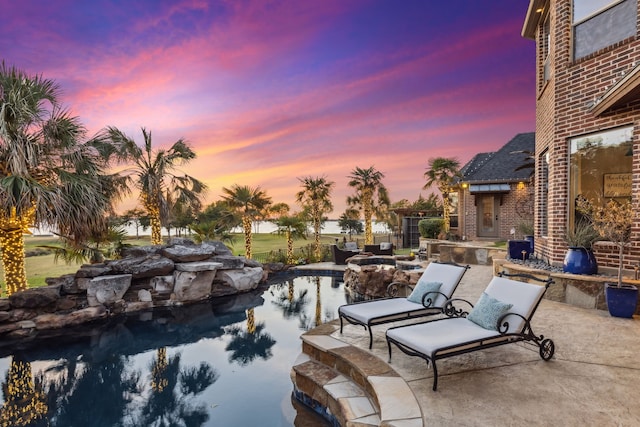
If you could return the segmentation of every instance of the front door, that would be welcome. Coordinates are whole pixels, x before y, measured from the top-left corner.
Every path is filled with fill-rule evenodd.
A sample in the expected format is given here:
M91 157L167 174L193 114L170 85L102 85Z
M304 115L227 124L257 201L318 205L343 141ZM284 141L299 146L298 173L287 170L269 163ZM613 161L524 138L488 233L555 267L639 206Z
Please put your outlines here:
M485 194L481 195L476 195L477 205L477 210L478 226L477 228L479 237L498 237L499 225L499 203L500 199L498 195Z

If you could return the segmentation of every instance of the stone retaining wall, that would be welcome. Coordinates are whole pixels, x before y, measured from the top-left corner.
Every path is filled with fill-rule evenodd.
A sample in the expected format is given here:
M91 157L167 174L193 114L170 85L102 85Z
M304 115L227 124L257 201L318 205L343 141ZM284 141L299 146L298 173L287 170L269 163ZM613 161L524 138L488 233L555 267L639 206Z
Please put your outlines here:
M246 292L256 288L267 278L262 264L236 256L221 242L208 242L198 245L187 239L173 239L169 245L163 246L132 247L125 250L122 258L100 264L83 265L76 273L46 280L47 286L19 292L0 300L0 339L7 340L34 337L41 331L68 327L86 323L116 315L159 307L176 306L198 302L214 297Z
M592 309L607 310L606 302L604 292L604 283L617 280L615 278L606 276L592 275L580 275L547 271L530 268L524 265L511 263L506 260L494 260L494 274L504 271L511 274L520 273L532 274L537 277L545 278L549 277L553 278L554 282L548 289L545 294L545 298L555 301L563 302L571 305L583 308ZM640 281L625 278L624 282L640 286ZM640 301L636 310L636 314L640 314Z

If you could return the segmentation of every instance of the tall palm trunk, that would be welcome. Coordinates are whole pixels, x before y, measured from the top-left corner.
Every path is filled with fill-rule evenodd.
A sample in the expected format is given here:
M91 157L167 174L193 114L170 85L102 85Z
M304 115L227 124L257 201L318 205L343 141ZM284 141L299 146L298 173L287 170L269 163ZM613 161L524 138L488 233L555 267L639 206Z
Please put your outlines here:
M321 259L320 233L321 223L321 214L317 214L313 219L314 225L314 253L315 261L320 261Z
M243 229L245 237L245 255L247 259L251 259L252 255L252 221L249 216L245 215L242 219Z
M2 248L2 260L7 294L11 295L16 292L25 290L29 287L26 276L25 261L25 256L23 230L18 228L10 229L3 229L0 229L0 245Z
M290 230L286 230L287 248L287 263L289 264L293 264L294 262L293 249L293 243L292 234Z
M32 224L35 211L35 208L25 212L23 216L18 216L15 208L12 208L11 213L8 217L4 216L0 217L0 246L2 249L2 260L7 294L10 295L16 292L28 289L28 285L25 266L24 233L28 231L28 227Z
M373 212L372 199L372 195L370 190L363 191L363 197L362 201L365 224L365 244L373 244L372 221Z
M448 188L440 188L443 200L443 229L444 233L448 233L450 229L450 206L448 194Z
M162 245L161 226L160 207L157 202L157 198L154 198L150 196L143 196L143 205L149 216L151 229L151 245Z

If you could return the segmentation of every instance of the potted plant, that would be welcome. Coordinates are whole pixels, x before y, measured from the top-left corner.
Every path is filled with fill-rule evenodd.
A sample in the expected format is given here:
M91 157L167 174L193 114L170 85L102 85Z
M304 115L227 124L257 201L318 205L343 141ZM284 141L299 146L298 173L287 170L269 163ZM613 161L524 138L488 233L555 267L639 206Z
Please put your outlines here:
M534 251L534 225L532 220L528 219L519 222L516 227L517 231L523 236L524 240L529 241L530 245L530 252L533 253Z
M597 241L601 239L600 235L595 229L589 220L581 219L576 222L574 229L568 229L564 237L565 241L569 246L564 259L562 271L575 274L593 274L597 273L598 267L592 248L593 244Z
M618 247L618 271L616 284L605 283L605 295L608 309L611 316L631 318L636 310L638 294L637 286L622 283L622 277L624 250L631 241L631 229L636 216L635 210L630 200L620 203L611 198L605 205L596 205L585 199L580 199L577 206L589 219L594 228L603 239L612 243Z

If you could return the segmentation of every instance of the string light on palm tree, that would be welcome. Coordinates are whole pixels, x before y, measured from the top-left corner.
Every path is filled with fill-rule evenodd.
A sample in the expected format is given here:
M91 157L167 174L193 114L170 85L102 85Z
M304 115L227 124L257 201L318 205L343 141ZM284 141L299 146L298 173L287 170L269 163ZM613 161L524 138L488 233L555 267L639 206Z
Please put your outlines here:
M18 360L14 357L11 363L7 376L6 383L3 388L5 395L5 401L0 409L0 427L25 427L42 418L48 411L48 406L46 402L46 395L36 387L32 378L32 369L30 363L22 360Z
M348 177L350 180L347 184L355 189L355 194L347 198L348 205L354 208L358 208L363 211L365 226L365 244L373 244L372 219L375 213L377 218L382 218L386 216L390 202L388 192L382 181L385 175L372 166L366 169L356 167Z
M118 174L106 173L114 163L123 161L117 145L105 139L103 132L83 142L86 131L77 117L71 116L59 102L60 88L55 82L37 75L33 77L14 67L6 66L3 61L0 65L0 173L0 235L3 247L2 263L5 267L7 292L11 293L26 289L27 283L24 265L23 233L29 226L38 227L43 225L55 229L71 243L80 244L106 225L106 213L113 210L115 201L126 192L125 180Z
M168 366L168 361L167 356L166 347L162 347L157 350L156 360L152 363L151 370L151 386L154 391L158 392L162 392L168 384L168 380L166 377L165 373Z
M143 147L138 146L134 140L115 127L107 127L106 132L106 137L120 148L121 157L125 157L133 161L134 165L123 172L133 181L135 186L139 191L139 198L150 219L151 233L151 245L162 245L161 230L163 222L167 220L170 211L173 205L177 204L187 209L199 210L201 206L201 197L207 188L205 184L197 179L179 171L178 167L186 164L195 158L196 154L184 139L180 139L172 144L170 148L154 150L152 146L152 134L143 127L142 132L144 142Z
M314 257L318 262L321 258L321 253L320 236L322 223L325 215L333 211L333 205L330 198L333 189L336 184L332 181L328 181L326 177L309 177L298 178L303 188L296 195L296 201L300 204L303 209L303 213L307 215L311 220L314 232Z
M256 331L256 326L254 308L251 308L247 310L247 332L250 334L254 334Z
M230 188L222 187L223 194L222 198L229 208L242 216L242 223L245 240L245 255L249 260L252 256L252 224L253 220L256 216L260 215L263 210L271 204L271 199L259 186L254 188L247 186L242 186L235 184Z
M450 227L450 201L449 197L450 189L456 178L460 176L459 168L460 164L458 160L454 158L448 158L439 157L429 159L428 163L429 167L424 175L427 181L423 188L426 189L435 184L442 195L443 205L444 232L448 234Z

